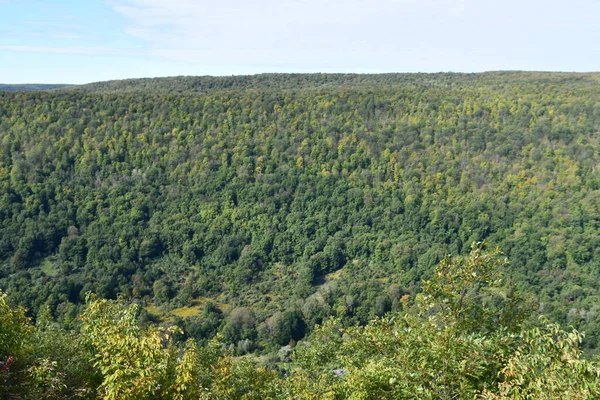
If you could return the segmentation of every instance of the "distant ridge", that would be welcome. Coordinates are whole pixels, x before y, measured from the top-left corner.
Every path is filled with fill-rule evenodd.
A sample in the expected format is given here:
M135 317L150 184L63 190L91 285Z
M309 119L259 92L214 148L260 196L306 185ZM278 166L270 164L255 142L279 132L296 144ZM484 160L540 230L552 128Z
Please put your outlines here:
M66 87L71 85L65 84L0 84L0 91L40 91L58 89Z
M70 91L97 92L130 92L149 91L165 93L204 93L223 90L286 90L342 88L355 89L390 88L417 85L449 87L478 84L489 85L512 83L540 84L566 82L584 84L600 84L600 73L540 72L518 71L495 71L480 73L394 73L370 74L314 73L274 73L251 75L227 76L185 76L115 80L72 86L66 89Z

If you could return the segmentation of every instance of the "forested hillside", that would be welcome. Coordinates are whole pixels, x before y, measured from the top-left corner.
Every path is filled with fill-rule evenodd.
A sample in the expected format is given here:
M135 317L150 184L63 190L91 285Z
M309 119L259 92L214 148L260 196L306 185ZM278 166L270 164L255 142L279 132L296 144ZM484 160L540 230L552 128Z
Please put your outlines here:
M0 84L0 91L34 91L49 90L63 88L69 86L65 84Z
M363 324L390 311L402 310L402 298L413 298L446 254L467 254L473 241L484 241L503 250L511 264L504 266L505 285L517 288L535 302L535 312L585 332L584 345L590 352L599 345L600 277L600 74L500 73L481 74L265 75L246 77L193 77L101 83L49 92L0 92L0 286L12 303L25 306L32 317L47 306L51 317L66 329L75 329L87 294L141 305L140 319L184 328L180 339L194 338L204 342L218 333L239 355L250 351L267 352L301 339L329 316L338 316L344 325Z
M131 79L101 82L69 87L71 91L103 93L150 91L154 93L204 93L217 91L256 90L342 89L369 89L398 88L415 85L448 87L465 86L490 86L502 88L505 84L516 85L565 85L581 87L600 83L600 73L549 73L506 71L480 73L398 73L376 74L263 74L219 77L211 76L185 76L162 78Z

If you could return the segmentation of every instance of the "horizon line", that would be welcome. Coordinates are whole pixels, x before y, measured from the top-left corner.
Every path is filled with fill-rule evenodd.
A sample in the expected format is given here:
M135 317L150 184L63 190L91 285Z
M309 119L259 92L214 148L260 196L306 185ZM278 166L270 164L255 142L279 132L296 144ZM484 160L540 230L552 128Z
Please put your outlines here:
M52 85L75 86L80 86L97 83L121 81L133 80L154 79L183 78L187 77L208 78L248 77L252 76L271 75L368 75L431 75L446 74L479 75L493 73L544 73L567 74L595 74L600 73L600 70L594 71L571 71L549 70L531 70L510 69L506 70L490 70L473 72L457 71L418 72L317 72L264 72L248 74L208 75L175 75L155 76L124 78L119 78L95 81L91 81L84 83L55 83L33 82L26 82L12 83L0 82L1 86L20 85Z

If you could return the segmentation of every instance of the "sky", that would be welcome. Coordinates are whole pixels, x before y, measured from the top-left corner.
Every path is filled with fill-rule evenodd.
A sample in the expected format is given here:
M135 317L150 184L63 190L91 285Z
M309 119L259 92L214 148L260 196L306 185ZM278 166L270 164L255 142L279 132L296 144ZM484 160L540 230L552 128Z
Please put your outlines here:
M495 70L578 71L600 71L600 0L233 0L0 0L0 83L83 83L114 79L186 75L235 75L271 72L347 72L368 73L391 72L477 72Z

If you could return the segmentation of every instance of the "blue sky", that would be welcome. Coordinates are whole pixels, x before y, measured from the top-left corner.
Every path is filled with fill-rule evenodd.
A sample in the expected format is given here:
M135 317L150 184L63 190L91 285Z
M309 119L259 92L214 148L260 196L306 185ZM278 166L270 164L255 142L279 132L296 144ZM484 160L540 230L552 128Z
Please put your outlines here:
M600 0L594 0L219 0L0 0L0 83L82 83L112 79L182 75L225 75L270 72L413 72L515 70L600 71Z

